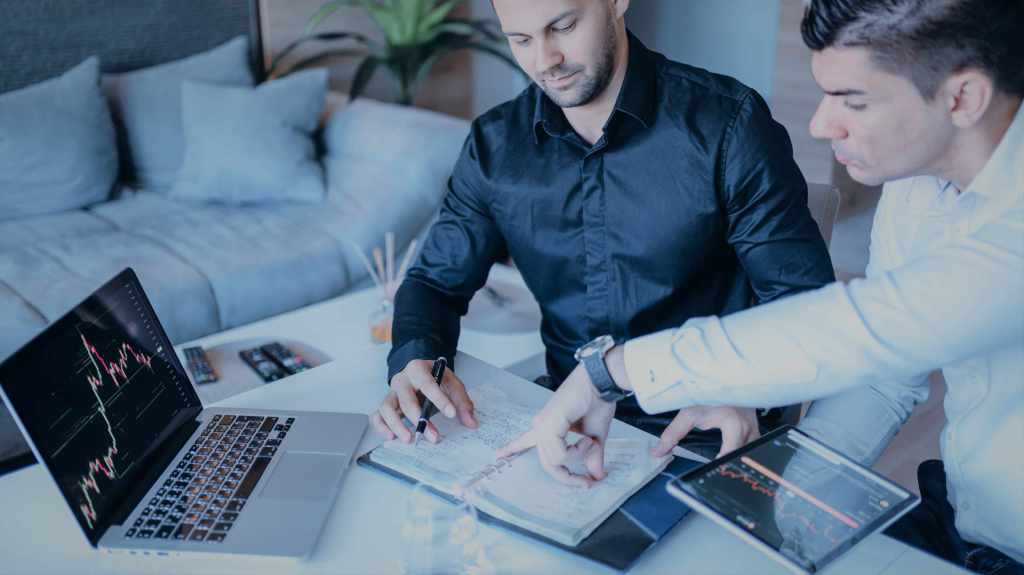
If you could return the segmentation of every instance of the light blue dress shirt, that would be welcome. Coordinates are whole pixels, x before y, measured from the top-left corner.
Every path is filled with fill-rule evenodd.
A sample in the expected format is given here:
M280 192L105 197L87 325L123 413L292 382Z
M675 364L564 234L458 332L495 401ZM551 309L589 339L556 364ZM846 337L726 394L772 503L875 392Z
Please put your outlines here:
M653 413L694 405L772 406L817 399L802 426L828 443L869 464L877 458L916 405L928 396L927 373L940 367L948 384L944 407L948 422L941 436L941 448L958 532L967 540L994 547L1024 563L1024 200L1024 111L1022 107L985 167L964 191L929 176L887 183L874 220L868 278L831 286L721 318L692 319L680 328L629 341L625 348L626 367L642 408Z

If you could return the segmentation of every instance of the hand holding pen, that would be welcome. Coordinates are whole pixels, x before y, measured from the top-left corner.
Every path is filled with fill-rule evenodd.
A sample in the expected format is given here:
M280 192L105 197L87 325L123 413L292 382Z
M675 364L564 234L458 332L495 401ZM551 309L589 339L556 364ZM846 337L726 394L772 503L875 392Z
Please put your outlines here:
M415 429L415 434L414 445L417 444L425 431L430 418L438 411L429 398L425 398L421 413ZM433 379L440 388L442 385L444 373L447 367L447 360L443 357L439 357L433 364L431 372Z
M427 418L438 411L448 418L456 418L465 427L476 428L477 423L473 413L474 407L463 384L452 370L447 368L440 370L440 377L436 377L433 368L438 362L417 359L409 361L403 370L394 375L390 383L390 390L376 412L371 415L371 422L375 430L389 440L397 439L410 444L416 437L415 429L418 425L426 407L422 402L428 399L436 408ZM437 443L441 438L436 427L428 421L421 432L429 441ZM410 428L408 422L412 422L414 427Z

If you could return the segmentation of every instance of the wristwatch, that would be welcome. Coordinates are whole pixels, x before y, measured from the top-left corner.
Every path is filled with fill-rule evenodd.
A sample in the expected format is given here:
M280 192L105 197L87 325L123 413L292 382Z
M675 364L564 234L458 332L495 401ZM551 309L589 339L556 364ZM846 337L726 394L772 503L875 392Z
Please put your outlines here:
M615 343L611 335L602 335L582 346L575 353L575 359L583 364L594 386L602 400L610 402L617 402L633 394L632 390L628 392L616 385L608 369L604 359L607 352L613 348Z

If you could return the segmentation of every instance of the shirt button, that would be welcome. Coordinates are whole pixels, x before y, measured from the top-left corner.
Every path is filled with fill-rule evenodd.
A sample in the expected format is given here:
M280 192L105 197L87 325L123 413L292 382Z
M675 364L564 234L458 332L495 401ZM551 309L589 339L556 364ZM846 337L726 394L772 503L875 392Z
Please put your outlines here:
M971 503L968 501L964 501L960 506L963 511L965 511L969 512L971 509Z

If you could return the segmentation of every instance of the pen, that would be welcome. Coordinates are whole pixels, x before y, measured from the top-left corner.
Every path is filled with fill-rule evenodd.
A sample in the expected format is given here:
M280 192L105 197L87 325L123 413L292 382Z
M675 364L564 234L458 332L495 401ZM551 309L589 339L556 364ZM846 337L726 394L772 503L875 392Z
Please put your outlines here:
M414 445L417 445L426 428L426 426L431 416L438 411L434 405L428 398L424 397L424 404L422 408L421 414L416 426L415 433ZM436 383L441 387L443 377L447 364L445 357L440 357L434 361L432 368L432 375Z

